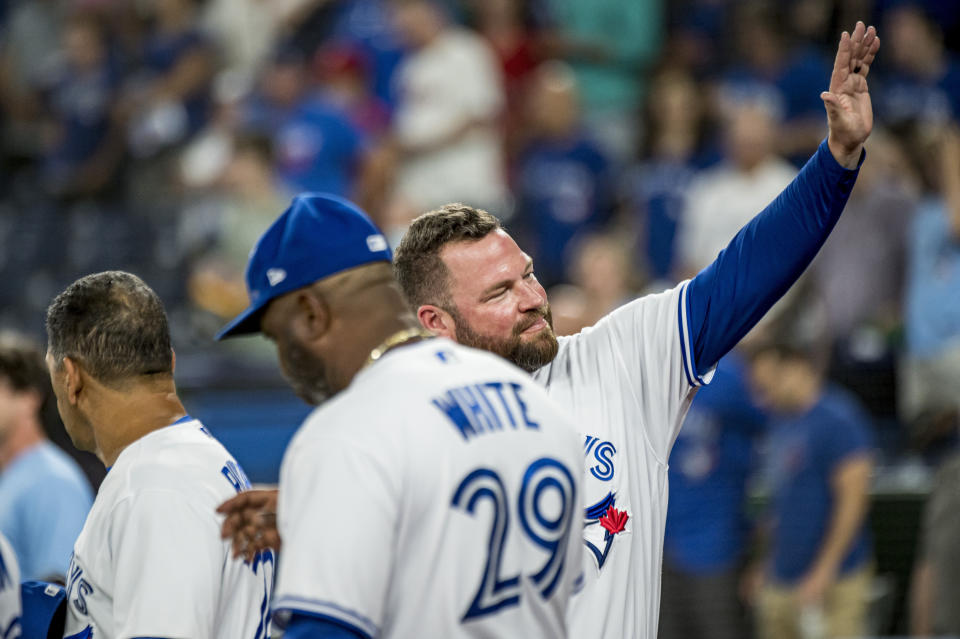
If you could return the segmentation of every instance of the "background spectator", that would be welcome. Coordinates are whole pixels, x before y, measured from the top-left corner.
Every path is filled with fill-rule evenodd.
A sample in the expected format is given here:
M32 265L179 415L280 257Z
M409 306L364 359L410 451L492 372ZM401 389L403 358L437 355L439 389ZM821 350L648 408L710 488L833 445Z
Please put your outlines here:
M646 90L645 73L658 58L663 38L663 6L655 0L596 0L588 4L575 0L551 0L560 33L559 54L573 66L584 98L587 127L618 162L625 163L633 156L643 132L639 130L638 116Z
M921 6L913 3L904 3L892 8L886 15L883 27L890 46L888 53L890 57L877 99L878 115L892 127L915 121L920 121L943 125L952 118L960 117L960 68L954 54L945 48L942 29L928 17Z
M636 255L638 265L653 281L668 283L679 274L676 252L676 235L683 216L688 189L697 173L715 160L707 147L708 129L703 92L693 75L682 68L667 66L652 76L644 127L647 132L643 157L627 174L625 189L630 213L637 228Z
M476 34L451 25L446 14L435 0L397 0L394 5L397 29L412 52L397 71L396 82L399 98L396 108L393 131L398 155L396 190L389 221L394 234L420 213L448 202L462 200L492 211L506 211L507 193L500 119L505 102L500 70L490 46Z
M795 176L798 170L775 153L778 117L772 106L760 100L730 103L723 124L724 162L698 174L688 190L678 238L682 273L689 277L711 263L741 227L768 204Z
M538 21L531 10L523 11L532 3L521 0L469 0L466 4L469 22L489 43L499 59L506 95L505 126L508 151L512 153L523 136L523 101L531 73L539 66L549 52L551 31Z
M960 636L960 609L956 604L960 591L960 546L956 542L960 534L960 493L957 489L960 484L960 456L956 456L944 463L938 473L929 499L925 507L922 537L912 585L911 632L917 636Z
M0 338L0 530L14 548L23 579L63 579L68 567L74 542L82 527L92 502L92 493L83 473L72 459L46 439L41 422L45 403L52 400L49 377L41 355L35 347L15 336L7 335Z
M638 278L631 265L630 247L622 238L611 233L581 235L575 240L569 252L569 283L552 288L549 297L553 314L555 332L559 335L569 335L593 325L612 310L636 296Z
M243 123L247 128L260 130L272 139L278 174L291 191L320 191L348 197L354 196L363 169L365 146L364 136L345 112L310 89L305 61L297 50L290 48L281 50L264 72L258 93L251 97L246 106Z
M940 187L921 203L912 225L909 242L908 281L905 324L907 353L904 361L901 413L908 422L924 413L954 411L960 408L960 277L960 135L955 128L949 128L938 143L926 145L939 160L939 175L934 176Z
M738 351L733 351L719 362L713 379L694 399L669 459L670 505L667 516L659 636L663 639L738 639L749 636L750 619L740 597L741 572L749 550L750 524L747 518L747 481L756 462L756 446L765 426L765 416L752 400L747 383L747 365Z
M758 346L752 357L750 378L762 404L773 412L769 428L768 478L771 492L769 552L758 604L759 635L763 639L790 639L813 635L833 638L866 636L867 632L867 605L872 571L870 535L865 527L873 450L870 422L854 399L827 384L809 350L786 342Z
M112 118L112 110L119 82L118 72L100 23L91 15L80 15L71 19L63 28L63 46L65 62L51 89L47 100L55 129L51 146L47 154L44 170L46 187L54 194L62 198L95 197L117 187L114 182L123 154L123 139Z
M826 134L819 95L823 84L823 78L829 77L831 66L829 59L811 42L802 40L798 46L791 45L782 17L776 10L784 11L786 3L778 5L753 3L741 3L734 13L734 40L737 44L737 61L721 75L718 88L721 101L735 101L756 99L759 95L780 115L774 149L779 154L803 164Z
M569 258L567 249L578 234L597 229L611 217L613 193L611 169L602 149L587 136L581 126L578 94L574 75L562 63L549 63L536 71L531 81L526 128L530 139L520 151L516 168L516 192L518 200L517 231L528 240L524 244L531 247L538 278L546 288L557 283L564 277L564 264Z
M150 5L152 22L143 42L142 63L137 73L132 76L125 87L121 109L129 124L129 142L133 153L141 157L150 156L182 141L200 129L209 116L210 79L213 71L213 52L206 34L199 28L195 0L157 0Z

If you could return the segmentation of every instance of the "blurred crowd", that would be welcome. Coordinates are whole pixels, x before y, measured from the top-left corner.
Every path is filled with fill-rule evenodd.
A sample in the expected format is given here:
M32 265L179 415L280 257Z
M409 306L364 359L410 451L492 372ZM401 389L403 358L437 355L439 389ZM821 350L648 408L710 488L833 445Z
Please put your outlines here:
M624 301L690 277L711 262L740 228L790 182L827 134L820 93L828 84L837 35L860 19L876 25L884 45L869 78L876 120L866 160L846 211L813 267L739 350L719 363L715 383L700 393L670 461L671 514L667 529L663 627L669 637L722 637L722 622L696 629L688 594L709 602L740 587L748 539L742 507L749 477L764 489L780 524L768 538L775 580L796 584L815 565L842 494L836 482L916 454L932 468L956 453L960 383L960 2L891 0L250 0L0 0L0 326L40 337L44 309L55 292L81 274L116 267L140 274L165 299L178 352L178 374L216 384L272 363L270 348L250 342L211 354L211 335L247 304L242 272L251 246L297 191L327 191L358 201L395 242L417 214L451 201L463 201L497 214L533 258L538 277L549 290L558 334L578 332ZM851 578L862 591L869 584L870 538L862 529L865 507L854 499L855 526L821 589ZM923 554L944 546L942 528L951 517L929 515ZM745 593L765 611L765 628L776 628L780 594ZM931 632L934 595L917 596ZM917 584L931 584L931 559L918 565ZM734 609L701 608L705 617L743 616ZM831 622L827 613L804 617L807 626Z

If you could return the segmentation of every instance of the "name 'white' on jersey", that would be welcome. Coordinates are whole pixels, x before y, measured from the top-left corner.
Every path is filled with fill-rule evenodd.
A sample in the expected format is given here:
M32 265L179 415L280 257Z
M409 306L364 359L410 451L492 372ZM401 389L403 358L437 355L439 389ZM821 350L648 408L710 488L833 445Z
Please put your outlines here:
M68 576L66 638L125 639L132 637L266 639L269 635L268 609L275 565L272 552L262 553L252 564L231 557L229 543L220 538L220 517L215 512L216 507L250 484L231 454L209 434L199 421L186 417L172 425L147 434L123 450L105 478L73 550Z
M640 298L619 308L576 336L560 338L559 353L553 362L533 373L536 380L545 386L551 398L572 415L583 435L582 453L586 457L584 555L585 586L571 606L570 632L576 639L656 639L658 624L663 543L668 499L667 458L694 395L695 387L708 381L695 375L690 356L686 314L686 282L669 291Z
M16 556L8 540L0 532L0 637L7 638L20 637L19 629L21 609L20 573Z
M568 636L565 619L570 598L581 575L582 447L575 427L527 374L492 354L469 349L441 338L397 348L357 375L348 389L312 413L290 443L281 466L278 523L283 541L274 606L278 623L296 614L333 619L368 637L514 637L559 639Z

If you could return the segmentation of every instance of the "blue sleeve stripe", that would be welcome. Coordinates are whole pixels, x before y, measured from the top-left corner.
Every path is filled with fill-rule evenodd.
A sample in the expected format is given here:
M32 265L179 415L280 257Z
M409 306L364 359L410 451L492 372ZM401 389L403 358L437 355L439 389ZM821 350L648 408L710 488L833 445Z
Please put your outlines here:
M681 349L681 354L684 370L688 384L693 387L705 385L704 381L697 373L690 346L692 342L689 324L689 318L688 283L683 283L678 302L678 326Z
M366 636L371 638L377 635L379 631L378 626L369 618L357 612L339 605L333 602L289 595L278 598L271 607L274 615L282 611L297 614L325 617L344 624Z
M293 616L290 623L283 636L294 635L298 637L309 637L313 638L328 637L335 637L342 639L349 634L352 639L359 637L366 639L373 639L373 637L360 628L339 618L323 614L290 609L284 609Z

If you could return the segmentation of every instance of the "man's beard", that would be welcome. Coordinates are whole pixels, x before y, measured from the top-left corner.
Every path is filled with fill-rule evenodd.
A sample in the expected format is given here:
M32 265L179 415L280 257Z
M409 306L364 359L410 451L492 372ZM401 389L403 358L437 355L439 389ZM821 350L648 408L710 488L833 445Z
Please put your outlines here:
M284 374L296 395L309 404L314 405L320 405L336 394L327 377L326 368L322 360L297 344L290 338L287 342L283 356L284 366Z
M559 346L553 330L552 313L548 305L534 311L529 311L519 323L513 327L510 337L500 338L482 334L473 330L456 309L448 310L455 322L456 327L455 332L456 341L463 345L488 351L501 356L527 372L531 373L548 364L556 357ZM542 317L546 320L548 326L534 336L525 340L521 337L523 332L538 322Z

